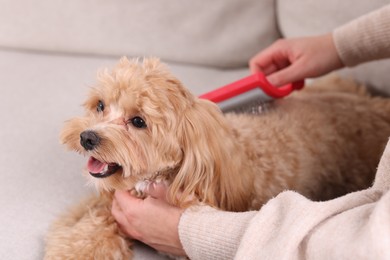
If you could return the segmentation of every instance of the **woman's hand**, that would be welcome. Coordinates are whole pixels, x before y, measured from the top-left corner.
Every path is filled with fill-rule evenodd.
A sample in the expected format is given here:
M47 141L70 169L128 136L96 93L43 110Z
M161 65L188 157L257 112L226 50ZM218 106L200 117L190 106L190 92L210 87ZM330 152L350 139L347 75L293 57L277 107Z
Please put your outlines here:
M181 215L184 210L173 206L169 204L165 201L166 193L166 188L164 184L151 183L145 192L150 196L144 199L140 199L133 196L128 192L122 191L116 191L115 194L112 207L112 213L122 231L130 237L143 242L159 251L171 254L184 256L186 254L182 247L179 237L178 230L178 226Z
M321 76L334 70L344 67L344 66L338 54L334 43L332 34L320 35L322 36L287 39L282 39L277 41L269 47L255 55L249 62L250 69L252 73L261 71L268 76L267 79L276 86L280 86L307 78Z

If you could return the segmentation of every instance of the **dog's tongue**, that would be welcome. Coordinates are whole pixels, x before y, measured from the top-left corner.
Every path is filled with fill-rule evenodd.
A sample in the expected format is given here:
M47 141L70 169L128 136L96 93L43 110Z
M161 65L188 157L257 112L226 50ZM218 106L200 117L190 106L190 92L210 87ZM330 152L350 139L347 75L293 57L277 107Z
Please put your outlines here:
M87 168L90 173L101 173L106 165L106 163L104 163L91 156L88 161L87 166Z

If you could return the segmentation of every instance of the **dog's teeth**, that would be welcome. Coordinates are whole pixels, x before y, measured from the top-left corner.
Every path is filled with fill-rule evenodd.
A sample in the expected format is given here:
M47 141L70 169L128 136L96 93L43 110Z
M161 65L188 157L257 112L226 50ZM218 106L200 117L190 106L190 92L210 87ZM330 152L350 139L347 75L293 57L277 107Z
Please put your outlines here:
M107 172L108 168L108 164L106 164L103 170L103 172Z

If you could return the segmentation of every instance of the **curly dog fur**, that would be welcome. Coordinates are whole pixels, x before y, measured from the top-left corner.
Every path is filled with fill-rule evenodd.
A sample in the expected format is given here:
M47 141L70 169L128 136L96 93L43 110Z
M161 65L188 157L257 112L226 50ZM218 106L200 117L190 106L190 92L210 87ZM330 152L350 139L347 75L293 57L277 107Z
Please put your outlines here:
M326 200L369 186L373 180L378 161L390 134L390 101L384 98L372 97L353 82L334 78L317 83L285 99L274 101L268 111L259 115L245 114L223 114L214 103L196 98L178 81L158 59L145 59L141 62L123 58L113 70L105 70L100 73L98 85L92 89L85 105L86 115L67 121L61 135L61 141L70 149L90 157L85 175L96 186L100 193L84 201L54 223L47 237L45 259L128 259L132 254L129 241L121 235L110 212L113 190L128 190L141 195L143 186L150 181L166 181L169 185L168 201L181 207L204 203L224 210L239 211L258 209L271 198L284 190L293 189L314 200Z

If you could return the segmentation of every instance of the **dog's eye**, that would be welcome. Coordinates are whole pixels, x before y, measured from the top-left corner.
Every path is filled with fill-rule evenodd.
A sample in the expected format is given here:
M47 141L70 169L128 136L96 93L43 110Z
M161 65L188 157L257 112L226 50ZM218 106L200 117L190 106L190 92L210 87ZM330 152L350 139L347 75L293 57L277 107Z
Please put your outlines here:
M103 101L99 100L97 106L96 110L98 111L96 112L103 112L105 107Z
M138 128L146 128L147 126L144 120L140 117L137 116L133 118L130 121L133 125L134 126Z

